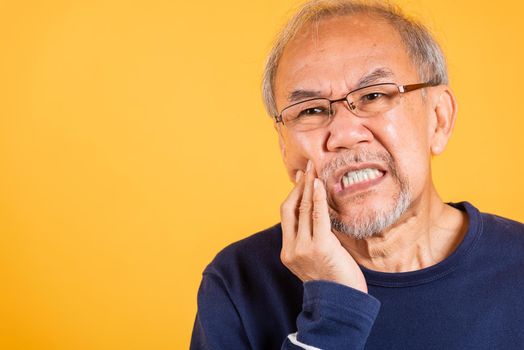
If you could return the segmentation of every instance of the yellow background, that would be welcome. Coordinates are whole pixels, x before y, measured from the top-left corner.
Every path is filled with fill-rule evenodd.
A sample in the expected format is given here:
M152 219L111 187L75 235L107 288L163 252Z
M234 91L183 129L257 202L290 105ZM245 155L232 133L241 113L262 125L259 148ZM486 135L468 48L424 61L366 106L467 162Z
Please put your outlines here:
M259 90L263 62L275 34L298 1L255 0L198 1L154 0L0 1L0 349L187 349L196 308L196 294L202 269L224 245L278 222L278 206L290 188L282 165L272 125L263 110ZM424 20L436 33L447 53L453 86L459 99L459 116L453 140L445 154L434 161L436 183L446 201L469 200L482 209L523 221L524 167L521 153L524 148L522 104L524 97L523 5L518 1L398 1L410 13Z

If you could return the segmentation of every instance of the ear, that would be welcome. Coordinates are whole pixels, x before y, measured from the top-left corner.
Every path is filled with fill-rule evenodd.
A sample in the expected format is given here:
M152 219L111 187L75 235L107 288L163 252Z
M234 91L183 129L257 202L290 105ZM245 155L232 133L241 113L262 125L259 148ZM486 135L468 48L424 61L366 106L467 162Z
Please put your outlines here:
M448 86L443 85L436 87L433 102L434 122L430 123L431 127L430 134L430 147L432 155L438 155L443 152L451 136L455 123L457 112L457 106L454 94Z

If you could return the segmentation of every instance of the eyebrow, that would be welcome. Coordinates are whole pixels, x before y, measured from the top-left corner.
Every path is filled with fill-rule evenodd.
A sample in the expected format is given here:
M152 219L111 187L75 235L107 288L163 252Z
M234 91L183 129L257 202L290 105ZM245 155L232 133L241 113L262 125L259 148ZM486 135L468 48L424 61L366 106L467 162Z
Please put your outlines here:
M370 73L361 78L358 82L355 88L356 89L360 88L377 83L381 80L385 78L389 78L394 76L393 71L383 67L381 67L376 69ZM293 91L288 95L288 99L289 103L292 103L311 98L323 97L320 91L316 90L308 90L298 89Z
M357 84L356 88L361 88L370 85L378 83L383 79L386 78L390 78L394 76L393 72L386 68L382 67L376 69L369 74L368 74L360 79Z
M291 103L297 102L303 100L311 98L320 97L321 97L321 92L319 91L307 90L298 89L291 92L288 96L288 101Z

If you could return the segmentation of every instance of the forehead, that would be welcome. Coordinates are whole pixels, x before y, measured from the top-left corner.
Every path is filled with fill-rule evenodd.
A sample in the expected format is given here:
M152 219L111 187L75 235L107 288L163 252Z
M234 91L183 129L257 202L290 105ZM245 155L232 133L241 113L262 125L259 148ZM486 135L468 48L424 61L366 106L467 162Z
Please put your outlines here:
M279 62L275 78L275 95L278 109L280 109L289 102L289 98L293 92L298 90L317 91L319 95L326 97L343 94L355 87L359 80L377 70L383 70L391 73L387 80L404 84L410 83L417 78L417 72L410 59L399 34L386 20L377 17L364 14L325 19L305 27L286 46Z

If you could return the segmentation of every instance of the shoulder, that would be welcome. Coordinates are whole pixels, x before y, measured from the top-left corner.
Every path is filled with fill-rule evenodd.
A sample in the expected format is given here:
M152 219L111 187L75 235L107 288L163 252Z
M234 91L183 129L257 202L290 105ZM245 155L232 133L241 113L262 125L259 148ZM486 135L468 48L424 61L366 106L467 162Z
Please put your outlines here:
M484 223L487 229L495 230L495 231L506 234L514 235L518 238L524 238L524 224L520 222L507 218L495 214L485 213L481 213Z
M220 251L207 267L204 272L219 275L223 277L233 277L228 275L233 274L237 276L248 271L249 272L272 269L279 269L283 267L280 261L280 253L282 245L282 233L280 223L229 245Z
M483 261L502 266L519 266L518 271L524 266L524 224L514 220L490 213L481 212L466 201L463 205L468 213L470 224L470 229L476 231L478 252Z
M449 203L454 207L467 213L469 224L469 230L475 232L473 233L491 237L496 239L515 240L524 242L524 224L520 222L494 214L480 211L469 202L461 202L459 203Z
M290 300L290 306L297 307L301 302L302 282L283 265L280 259L280 255L282 244L282 233L280 224L271 227L232 244L221 250L203 272L204 280L212 279L228 292L231 298L238 304L242 304L246 307L250 304L249 300L273 300L276 304L278 300Z
M524 265L524 224L520 222L493 214L485 213L481 213L483 227L482 228L485 246L492 252L504 259L508 259L513 262L517 262L518 261L521 266Z
M495 214L480 212L481 221L483 233L485 234L494 236L494 238L503 239L507 242L518 243L524 244L524 224L520 222L504 217Z
M240 259L247 262L250 261L270 258L274 256L275 252L279 255L282 244L282 233L280 223L229 245L219 252L213 261L216 264L226 263L231 260L236 260Z

